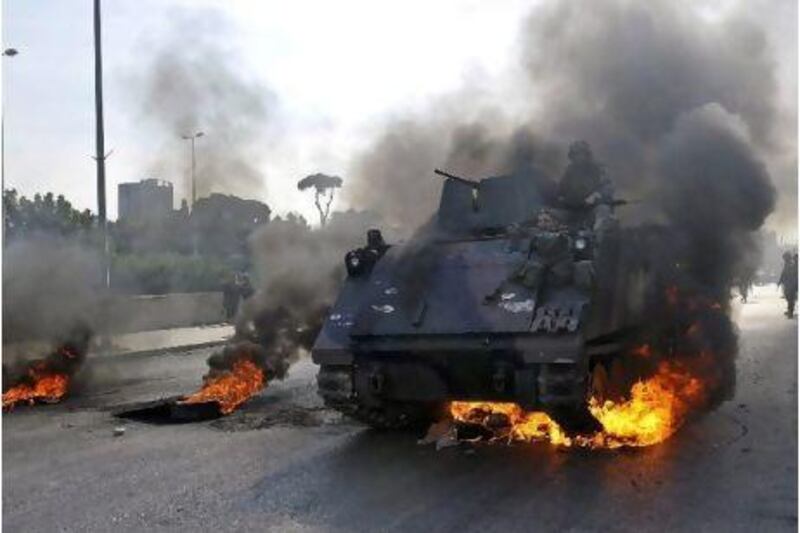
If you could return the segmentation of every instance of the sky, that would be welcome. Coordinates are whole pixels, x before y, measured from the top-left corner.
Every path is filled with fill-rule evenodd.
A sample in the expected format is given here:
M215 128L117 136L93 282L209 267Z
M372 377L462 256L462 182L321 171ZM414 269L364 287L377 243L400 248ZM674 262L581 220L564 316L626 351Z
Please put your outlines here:
M182 185L190 164L187 143L154 130L135 109L134 95L141 69L158 44L172 39L173 19L190 10L214 10L230 27L231 65L246 78L256 80L276 105L270 117L276 124L255 163L262 177L261 184L247 195L266 202L278 213L297 211L314 220L312 198L296 189L297 180L316 171L345 176L350 161L373 137L388 118L412 110L423 110L438 98L475 81L508 96L506 107L525 106L524 97L507 86L518 67L518 32L533 2L520 0L458 0L383 2L360 0L321 1L171 0L105 0L103 38L105 78L106 148L113 151L106 162L109 218L117 217L117 184L153 177L176 183L176 207L187 194ZM47 191L62 193L78 207L96 209L93 96L92 0L7 0L3 2L3 46L18 48L19 56L3 58L3 89L6 187L15 187L25 195ZM753 11L774 38L781 88L787 99L797 98L796 21L782 19L768 10ZM167 149L186 161L182 169L154 165L155 154ZM694 2L712 18L731 2ZM221 142L222 132L207 131L197 146L199 160L207 143ZM185 47L192 47L192 35L186 35Z
M295 189L297 180L316 170L333 174L345 172L349 155L369 140L369 132L378 126L382 116L420 105L459 86L465 76L496 76L509 66L517 26L525 12L526 3L515 0L495 2L490 10L483 2L405 2L390 9L369 1L219 2L168 0L106 0L103 13L103 33L106 148L113 151L106 163L109 218L117 217L117 184L152 177L180 182L179 176L150 174L149 154L157 149L152 133L131 110L130 77L152 44L168 37L170 18L179 10L213 7L228 17L237 30L240 68L261 79L267 89L275 93L281 125L280 150L270 149L270 160L263 162L264 188L251 194L280 212L297 210L314 219L311 198ZM96 209L94 150L92 17L91 0L8 0L4 2L3 45L19 49L18 56L3 59L6 146L6 185L27 194L51 190L65 194L77 207ZM215 142L212 131L197 144L198 158L202 158L203 144ZM173 150L189 158L188 147L176 137ZM176 205L187 191L176 189Z

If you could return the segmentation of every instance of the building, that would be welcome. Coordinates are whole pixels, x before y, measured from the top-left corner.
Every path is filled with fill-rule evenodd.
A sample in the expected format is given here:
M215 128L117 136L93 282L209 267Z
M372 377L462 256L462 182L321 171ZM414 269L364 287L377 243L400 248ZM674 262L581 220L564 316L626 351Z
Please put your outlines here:
M118 220L137 221L160 219L169 215L173 209L173 184L167 181L155 179L144 179L139 182L118 184Z

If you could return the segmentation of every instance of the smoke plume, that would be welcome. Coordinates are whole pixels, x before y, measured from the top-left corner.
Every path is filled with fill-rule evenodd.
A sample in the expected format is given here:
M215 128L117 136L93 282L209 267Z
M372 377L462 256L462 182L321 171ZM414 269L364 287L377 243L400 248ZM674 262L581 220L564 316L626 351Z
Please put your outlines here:
M258 167L268 144L275 143L275 95L260 81L245 74L248 70L242 63L235 30L223 14L215 10L194 10L190 13L178 9L174 14L166 39L150 45L147 61L138 68L138 75L129 82L140 115L162 141L149 170L159 177L185 176L183 190L187 196L191 194L189 167L189 142L181 138L202 131L204 136L196 139L196 180L198 198L214 192L250 195L264 188L264 177Z
M3 267L3 344L18 341L63 338L80 322L94 327L97 322L98 290L101 279L100 261L98 254L86 247L71 243L66 243L53 238L39 238L12 242L4 250Z
M721 378L715 369L731 367L736 351L736 329L727 316L729 292L736 275L754 267L756 233L773 210L777 199L769 169L788 168L795 175L794 136L787 142L777 120L784 112L778 93L774 53L766 33L735 8L716 19L704 16L687 3L658 0L651 2L601 0L591 3L570 0L540 3L524 22L519 40L524 77L514 85L530 94L530 104L515 116L475 109L475 102L464 98L469 89L442 99L424 113L388 121L382 135L352 164L349 198L381 211L394 222L408 227L422 223L436 207L439 185L432 178L432 169L440 165L473 178L521 171L535 165L557 178L565 164L564 152L572 139L587 139L617 188L617 196L641 201L643 208L619 215L651 228L650 236L640 246L659 273L661 282L653 288L647 317L652 324L667 316L693 333L684 339L694 371L714 380L724 395L731 393L730 372Z
M256 230L249 240L255 267L255 293L243 303L236 320L236 332L233 341L220 352L211 356L208 362L212 373L230 369L236 361L244 357L255 363L265 372L267 379L282 379L290 366L301 354L310 349L334 300L344 275L344 255L346 251L365 244L367 230L379 226L380 220L372 213L351 211L333 213L327 225L313 230L302 217L290 215L285 219L277 218Z
M682 3L660 1L641 3L613 0L585 3L569 0L562 2L546 2L534 9L521 28L519 61L527 76L514 85L529 92L532 103L514 117L495 112L506 95L500 95L484 109L475 111L475 105L488 99L470 99L470 88L440 100L426 112L391 120L375 143L353 162L349 200L380 210L394 222L411 226L421 223L436 206L438 184L431 176L432 168L445 164L454 171L477 177L519 170L531 164L555 174L563 168L566 145L573 139L586 139L605 163L620 195L652 200L662 176L658 163L664 140L673 134L680 118L714 104L737 124L745 139L741 147L757 159L770 160L793 149L775 129L776 118L784 111L779 105L773 51L764 31L734 11L721 20L708 20Z
M92 333L99 324L101 262L97 253L85 246L42 236L13 242L4 249L3 268L3 362L5 387L24 379L32 363L43 361L47 369L71 375L79 368L84 359ZM69 358L62 355L65 346L70 354Z

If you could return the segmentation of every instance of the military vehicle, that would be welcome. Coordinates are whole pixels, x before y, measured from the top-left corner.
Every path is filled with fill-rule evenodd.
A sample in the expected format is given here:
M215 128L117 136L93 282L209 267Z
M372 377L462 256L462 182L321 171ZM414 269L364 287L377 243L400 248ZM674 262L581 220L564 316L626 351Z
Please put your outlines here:
M515 402L525 409L545 411L566 428L579 428L591 423L586 407L587 395L608 395L620 356L635 336L649 271L634 251L619 245L621 229L613 214L614 201L590 210L563 210L547 195L543 184L551 183L542 172L533 171L473 181L437 171L445 177L439 207L432 220L405 243L388 246L377 229L368 231L367 245L346 254L347 277L313 347L312 358L319 366L318 389L326 404L375 427L394 428L430 421L452 400ZM603 207L610 216L596 216Z

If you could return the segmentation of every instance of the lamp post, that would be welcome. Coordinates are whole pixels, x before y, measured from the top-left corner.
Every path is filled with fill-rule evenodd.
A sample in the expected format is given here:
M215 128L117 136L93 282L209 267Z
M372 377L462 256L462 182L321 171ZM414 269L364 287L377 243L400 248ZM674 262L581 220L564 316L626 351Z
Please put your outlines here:
M4 126L5 104L5 95L4 95L0 104L0 187L5 192L5 160L4 151L5 139ZM3 51L2 56L11 58L15 56L19 53L17 49L13 48L8 48Z
M196 166L195 151L195 141L204 135L203 131L198 131L189 135L183 135L180 137L184 140L189 140L191 143L191 193L192 199L191 206L193 210L196 200L196 181L195 170Z
M106 289L110 288L110 271L109 246L107 233L106 210L105 161L104 136L103 101L102 66L101 12L100 0L94 0L93 7L94 59L94 73L96 140L96 153L94 158L96 162L96 179L98 210L98 223L102 238L103 270L104 278L103 282Z
M96 162L96 178L98 209L98 225L101 233L102 245L102 278L103 295L100 305L103 318L100 325L100 346L104 349L108 349L111 343L108 318L110 289L110 276L111 264L110 251L107 227L106 204L105 163L106 155L104 145L104 128L103 105L101 17L101 0L93 0L94 71L95 111L96 141L96 153L94 158Z

